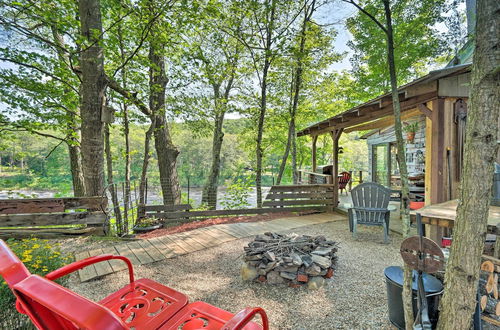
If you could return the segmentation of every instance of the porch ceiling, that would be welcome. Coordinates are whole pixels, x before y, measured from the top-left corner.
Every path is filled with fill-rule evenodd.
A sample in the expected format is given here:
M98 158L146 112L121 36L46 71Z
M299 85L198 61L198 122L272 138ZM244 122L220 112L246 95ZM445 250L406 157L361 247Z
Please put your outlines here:
M309 135L314 136L324 134L339 129L343 129L350 128L344 132L366 129L376 128L376 126L385 122L394 121L393 116L392 95L387 93L342 113L312 125L298 132L297 137ZM439 97L447 97L444 95L439 95L438 80L441 78L455 76L470 71L470 64L466 64L430 72L429 74L399 88L399 98L401 106L402 116L410 117L415 115L414 111L418 111L419 105L424 104Z

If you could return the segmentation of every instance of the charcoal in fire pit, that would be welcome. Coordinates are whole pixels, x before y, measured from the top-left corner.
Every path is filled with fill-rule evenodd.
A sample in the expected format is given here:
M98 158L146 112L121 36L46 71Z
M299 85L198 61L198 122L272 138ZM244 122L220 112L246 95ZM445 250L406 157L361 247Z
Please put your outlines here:
M331 266L331 262L329 258L324 257L314 254L312 256L312 261L317 264L321 267L323 268L327 268Z
M270 261L275 261L276 259L276 257L274 253L270 251L267 251L262 255Z
M318 265L314 264L313 263L310 267L306 268L305 272L309 275L316 276L320 275L321 271L321 269Z
M316 288L320 286L324 283L324 278L329 278L333 275L336 259L337 243L322 236L297 235L299 234L284 235L268 232L263 235L259 235L244 248L245 252L245 266L242 270L242 277L247 280L253 280L263 283L275 284L282 283L287 283L292 287L298 287L308 282L310 278L320 278L315 281L318 285L310 285Z
M312 251L312 254L315 254L320 256L324 256L328 255L332 252L333 248L331 247L319 247Z
M301 258L303 263L305 267L309 267L313 262L311 256L309 255L303 255Z
M301 266L303 262L301 258L298 254L294 253L291 253L290 256L291 260L292 258L292 263L297 266Z

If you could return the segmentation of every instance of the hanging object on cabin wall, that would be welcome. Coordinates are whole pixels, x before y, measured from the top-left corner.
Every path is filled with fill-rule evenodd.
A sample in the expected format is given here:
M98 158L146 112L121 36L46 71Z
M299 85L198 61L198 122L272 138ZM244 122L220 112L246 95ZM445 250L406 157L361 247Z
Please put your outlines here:
M457 126L457 136L456 134L457 142L457 158L456 156L457 161L456 179L460 181L461 177L463 164L463 150L465 142L465 130L467 119L467 104L463 99L458 99L454 105L454 121Z

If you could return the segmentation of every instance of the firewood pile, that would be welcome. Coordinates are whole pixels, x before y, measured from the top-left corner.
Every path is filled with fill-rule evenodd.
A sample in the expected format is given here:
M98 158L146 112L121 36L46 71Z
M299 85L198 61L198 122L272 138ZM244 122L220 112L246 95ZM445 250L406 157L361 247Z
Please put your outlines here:
M484 320L495 324L500 321L500 311L499 288L498 290L499 282L500 264L497 264L490 260L486 260L481 265L479 283L480 301L480 305L483 315Z
M241 272L243 280L256 281L271 284L287 284L292 287L298 287L304 285L311 289L316 289L324 285L325 279L332 278L337 259L336 253L338 249L338 243L327 239L323 236L314 236L292 234L288 235L267 232L263 235L259 235L244 248L245 252L244 262Z

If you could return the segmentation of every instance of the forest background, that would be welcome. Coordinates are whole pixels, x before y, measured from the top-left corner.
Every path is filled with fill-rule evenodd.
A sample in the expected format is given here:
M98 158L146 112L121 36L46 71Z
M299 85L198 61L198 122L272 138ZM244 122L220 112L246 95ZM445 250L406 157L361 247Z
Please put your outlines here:
M296 130L341 112L390 90L385 54L385 38L366 16L353 10L346 10L349 1L276 1L272 0L254 1L130 1L106 0L100 2L103 30L99 44L103 49L105 70L121 88L108 88L106 94L109 135L107 177L116 182L140 180L144 170L145 157L150 159L145 173L152 186L160 184L158 150L152 146L147 150L145 141L152 122L140 107L151 101L152 48L156 46L165 62L165 112L171 141L179 152L176 167L179 182L182 187L207 187L215 178L215 187L235 184L255 185L256 175L260 173L262 186L295 182L294 171L311 165L310 138L294 138ZM0 189L53 190L59 196L72 196L75 185L74 157L78 158L80 135L78 54L81 50L77 5L71 1L2 2L0 25ZM464 2L452 0L392 1L399 86L447 63L466 41ZM340 170L367 171L367 146L356 133L341 137ZM326 135L318 139L318 164L331 164L332 140ZM364 7L383 17L376 0L364 0ZM348 35L347 48L336 47L339 31L342 36Z

